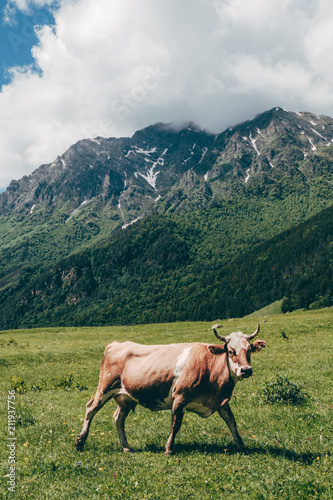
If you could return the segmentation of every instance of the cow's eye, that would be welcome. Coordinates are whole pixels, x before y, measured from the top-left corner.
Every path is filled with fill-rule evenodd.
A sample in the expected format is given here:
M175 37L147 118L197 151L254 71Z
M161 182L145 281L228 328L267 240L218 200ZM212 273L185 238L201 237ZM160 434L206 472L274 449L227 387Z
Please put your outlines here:
M234 355L234 351L233 350L229 350L229 355L232 356Z

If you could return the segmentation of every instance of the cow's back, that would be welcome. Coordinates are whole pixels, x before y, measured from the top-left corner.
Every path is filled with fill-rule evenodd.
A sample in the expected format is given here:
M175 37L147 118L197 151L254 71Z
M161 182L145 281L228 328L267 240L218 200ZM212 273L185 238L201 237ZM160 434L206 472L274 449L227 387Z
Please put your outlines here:
M145 345L127 341L122 343L114 341L109 344L105 350L102 362L103 369L118 367L122 375L125 371L127 377L133 377L137 378L141 373L143 377L149 377L153 374L159 372L165 376L170 371L174 373L179 358L186 348L188 349L195 344L187 344L183 343L164 345Z
M106 383L106 376L108 379L108 387L115 387L115 381L119 381L119 394L126 394L142 405L153 409L157 409L167 401L166 408L170 403L171 389L176 380L181 374L182 369L186 362L191 351L196 344L191 344L143 345L128 341L123 343L112 342L106 347L101 368L101 375Z

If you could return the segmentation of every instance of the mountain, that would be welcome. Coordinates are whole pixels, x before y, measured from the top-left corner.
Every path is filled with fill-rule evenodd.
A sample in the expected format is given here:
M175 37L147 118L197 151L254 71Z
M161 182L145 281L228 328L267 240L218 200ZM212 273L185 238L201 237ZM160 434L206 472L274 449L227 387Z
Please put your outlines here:
M192 124L178 130L169 125L157 124L136 132L132 138L98 138L79 141L51 164L41 166L29 176L25 176L19 181L13 181L4 193L0 193L0 215L5 216L13 213L32 214L43 207L52 210L61 207L62 213L70 217L73 211L93 206L107 212L117 224L127 223L140 216L160 198L163 210L181 210L188 206L202 207L213 198L222 199L240 192L255 182L261 181L269 195L277 197L288 188L293 191L289 181L305 188L318 178L329 187L332 173L333 120L328 117L304 113L287 112L279 108L275 108L251 120L231 128L216 136L199 129ZM196 192L196 202L192 198L192 187ZM184 204L188 198L193 201Z
M63 213L71 217L75 209L82 209L91 204L109 212L116 223L126 223L132 217L142 215L149 205L153 204L159 196L163 196L182 176L186 172L201 162L202 157L213 141L213 136L190 125L178 131L165 124L156 124L135 133L132 138L98 138L79 141L51 164L41 166L29 176L24 177L19 181L12 181L5 193L0 195L0 215L14 213L32 214L42 207L52 210L61 207Z
M131 138L99 138L80 141L49 165L43 165L30 175L11 183L5 192L0 194L0 300L3 308L19 299L21 306L8 316L8 309L0 327L32 325L74 321L87 324L93 320L74 312L83 307L105 322L125 321L124 313L114 313L120 308L128 311L128 321L151 320L156 319L151 309L142 308L148 296L159 311L168 304L170 314L177 309L165 294L172 294L180 300L174 288L176 282L187 298L188 318L198 319L206 317L199 302L196 315L190 312L190 299L197 295L199 289L216 295L217 283L214 275L243 255L287 230L291 230L332 204L333 156L333 122L332 118L306 113L294 113L275 108L215 136L191 124L176 128L171 125L157 124L136 132ZM141 300L135 302L134 298L140 289L134 280L145 283L140 292ZM45 278L50 287L45 296L41 283ZM43 301L54 289L55 297ZM114 263L114 273L106 261Z

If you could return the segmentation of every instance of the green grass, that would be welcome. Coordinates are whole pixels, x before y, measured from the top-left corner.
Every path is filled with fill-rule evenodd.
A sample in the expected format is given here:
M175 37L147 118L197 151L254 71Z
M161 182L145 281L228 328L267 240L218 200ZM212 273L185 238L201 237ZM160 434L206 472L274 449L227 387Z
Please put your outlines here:
M248 317L263 317L267 315L278 314L282 314L281 307L283 300L284 299L282 299L272 303L265 307L261 308L261 309L250 314Z
M247 447L245 451L237 451L227 427L217 414L205 420L186 412L182 428L177 437L174 456L164 457L163 450L170 428L170 411L153 413L140 407L128 417L126 424L129 442L137 451L133 454L122 454L112 416L117 405L112 400L95 416L84 452L78 453L74 448L75 437L80 432L86 404L97 388L100 363L105 345L112 339L122 340L129 339L144 343L163 343L186 341L215 342L209 323L182 323L121 327L19 330L2 332L0 336L1 394L1 498L68 499L214 499L219 498L236 499L328 499L333 497L332 470L332 328L332 308L320 311L302 312L265 317L251 318L222 322L222 333L237 330L252 333L257 321L261 321L260 337L268 342L268 348L251 358L255 376L236 385L231 404L241 435ZM8 462L7 391L11 389L13 376L22 389L16 396L16 469L16 494L7 491ZM291 382L300 384L310 397L301 405L265 403L263 388L278 375L283 375Z

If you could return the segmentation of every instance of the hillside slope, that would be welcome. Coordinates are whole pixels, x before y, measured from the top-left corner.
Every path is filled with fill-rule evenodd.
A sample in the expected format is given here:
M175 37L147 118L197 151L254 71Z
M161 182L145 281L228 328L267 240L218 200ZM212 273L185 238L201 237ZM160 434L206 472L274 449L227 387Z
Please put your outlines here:
M200 229L175 216L155 216L146 219L128 231L119 233L106 245L69 257L38 277L27 276L16 289L1 293L0 299L3 306L1 316L1 328L58 325L89 325L120 324L193 320L210 320L214 318L240 317L284 297L283 310L288 311L297 308L314 308L333 305L333 206L302 224L256 246L235 257L224 260L217 254L209 254L208 248L203 243L195 248L194 242L198 239L202 242Z

